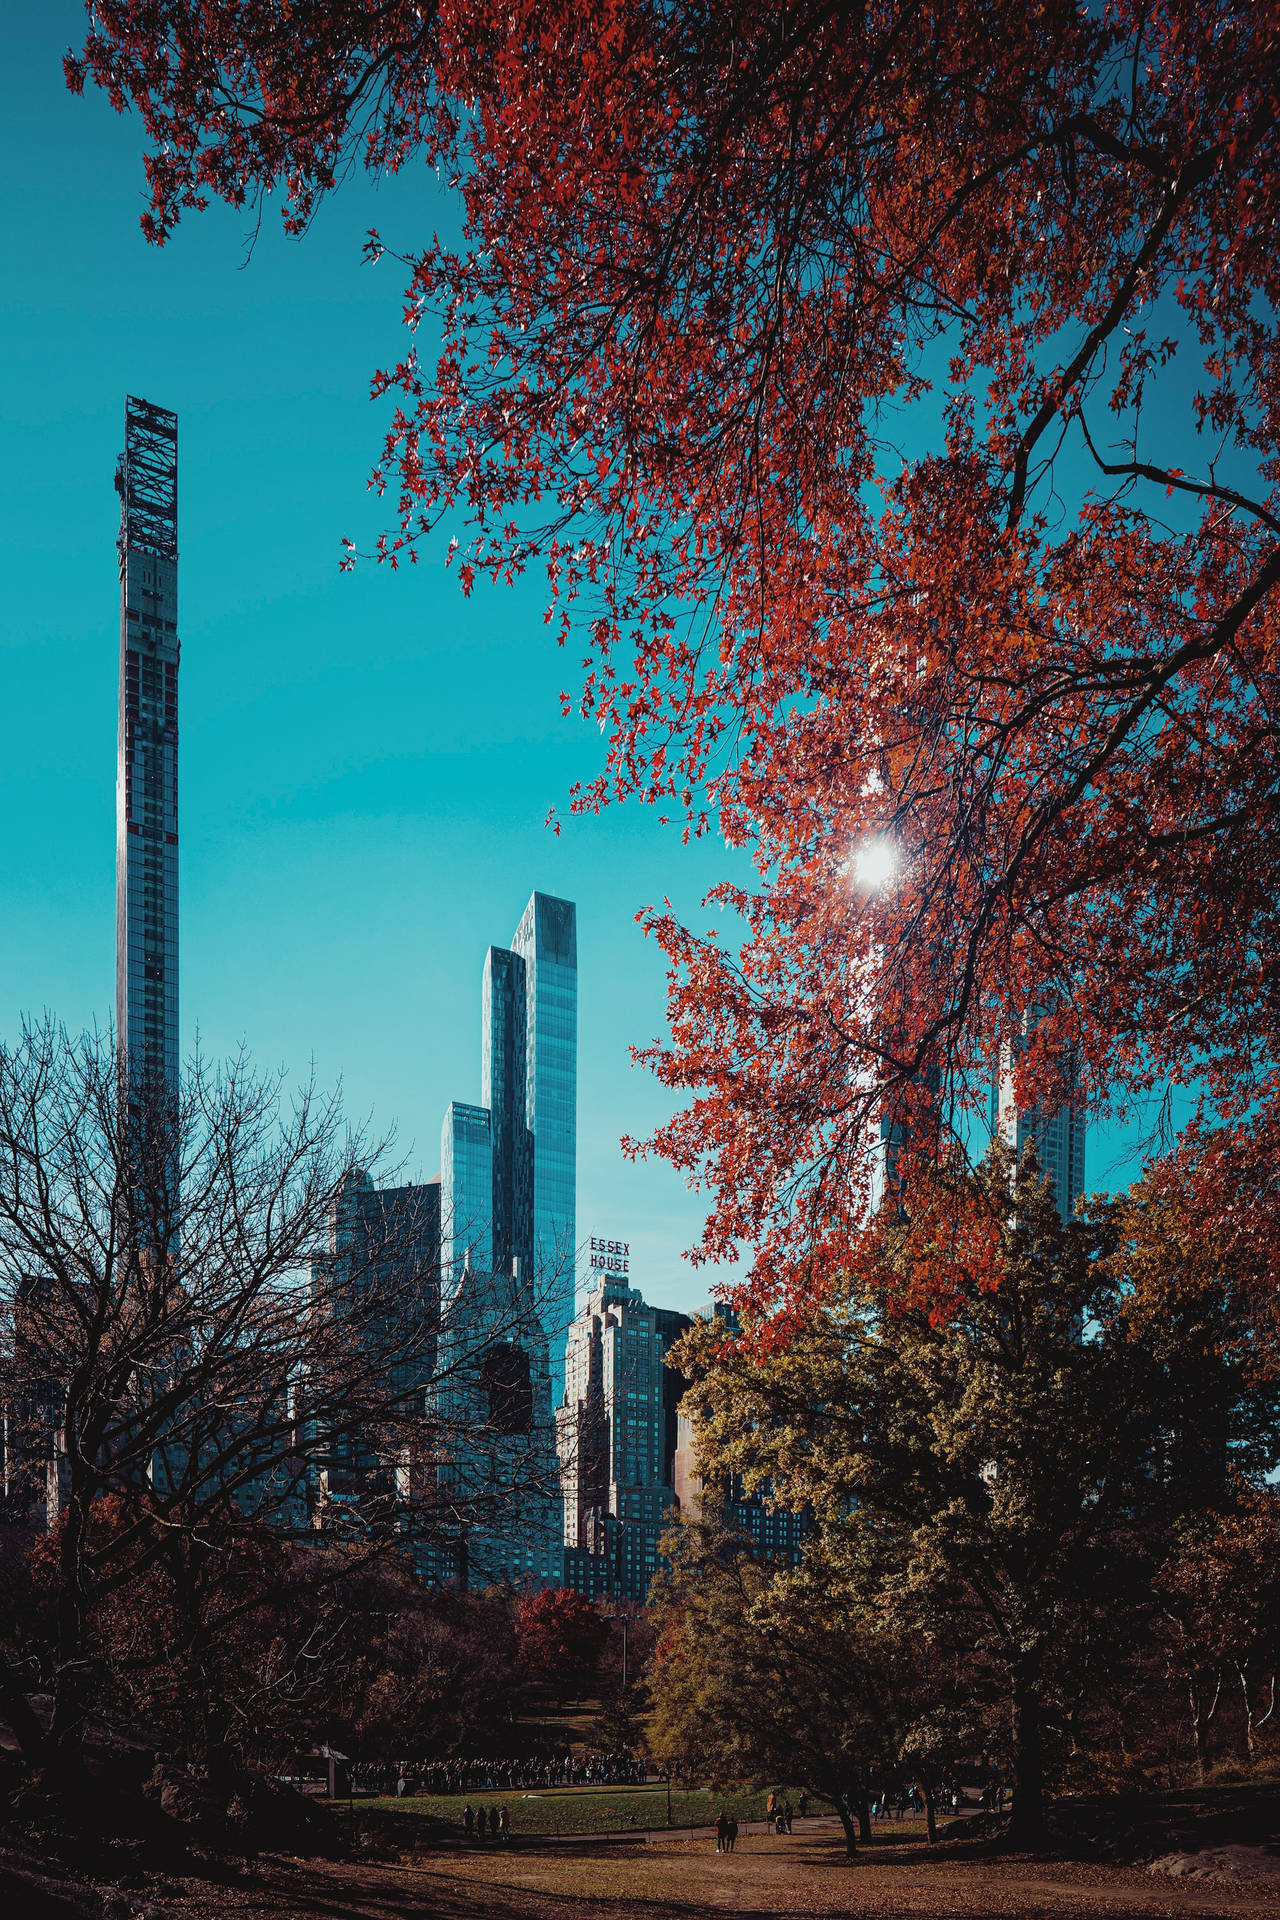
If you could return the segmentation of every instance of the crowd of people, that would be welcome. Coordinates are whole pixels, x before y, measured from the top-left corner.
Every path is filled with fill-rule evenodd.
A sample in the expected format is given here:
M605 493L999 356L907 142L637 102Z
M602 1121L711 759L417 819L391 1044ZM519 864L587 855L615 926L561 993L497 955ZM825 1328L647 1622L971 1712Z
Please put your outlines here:
M357 1763L353 1773L354 1791L364 1794L459 1796L465 1794L546 1790L582 1786L644 1785L644 1762L627 1753L589 1753L581 1754L566 1753L550 1758L471 1758L422 1764L409 1761L375 1764Z
M408 1762L354 1766L351 1780L356 1793L457 1797L487 1793L533 1792L589 1786L643 1786L646 1776L644 1761L626 1753L565 1753L548 1758L471 1758L417 1765ZM871 1818L880 1821L920 1817L925 1811L923 1795L917 1784L898 1783L874 1787L870 1797ZM466 1839L508 1839L511 1828L507 1806L473 1807L468 1803L462 1811L462 1828ZM809 1796L801 1793L796 1810L789 1799L776 1791L769 1794L764 1817L777 1834L790 1834L794 1818L809 1813ZM738 1821L723 1808L715 1821L716 1852L733 1852L738 1835ZM1004 1813L1008 1799L1008 1787L993 1778L982 1787L978 1803L984 1812ZM959 1814L966 1796L953 1781L938 1789L934 1811L941 1814Z
M923 1815L925 1808L924 1797L918 1785L913 1783L873 1788L871 1799L871 1817L876 1820L901 1819ZM1010 1797L1008 1787L999 1779L991 1779L981 1786L978 1803L982 1811L1004 1814ZM943 1815L958 1815L966 1803L964 1790L953 1780L939 1787L935 1796L935 1813Z

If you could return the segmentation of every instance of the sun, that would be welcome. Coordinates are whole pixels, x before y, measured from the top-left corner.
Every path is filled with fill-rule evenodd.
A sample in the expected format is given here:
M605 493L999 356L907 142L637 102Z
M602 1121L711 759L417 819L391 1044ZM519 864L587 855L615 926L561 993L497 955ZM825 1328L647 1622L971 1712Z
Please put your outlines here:
M868 892L880 891L888 885L898 871L899 863L897 851L890 841L881 836L863 842L853 850L845 869L855 887Z

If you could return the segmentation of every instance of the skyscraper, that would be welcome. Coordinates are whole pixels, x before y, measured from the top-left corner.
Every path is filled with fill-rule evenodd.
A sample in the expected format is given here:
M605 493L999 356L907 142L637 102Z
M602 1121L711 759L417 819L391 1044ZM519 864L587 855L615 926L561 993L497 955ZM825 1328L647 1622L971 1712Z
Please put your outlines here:
M465 1578L560 1580L561 1527L552 1411L563 1393L565 1333L574 1312L576 1153L576 915L573 903L534 893L508 948L489 947L482 974L481 1105L453 1101L443 1122L441 1150L441 1323L434 1407L443 1428L456 1438L441 1480L461 1516L456 1550L440 1569Z
M623 1272L603 1270L595 1264L597 1248L619 1249L624 1243L592 1240L592 1289L569 1329L566 1345L564 1397L556 1415L564 1494L565 1582L588 1597L617 1596L643 1602L656 1572L658 1542L675 1501L673 1478L677 1407L685 1386L682 1379L664 1364L669 1349L692 1323L686 1315L650 1307L628 1281L629 1258L601 1256Z
M1070 1099L1052 1110L1018 1105L1015 1088L1015 1068L1040 1016L1030 1014L1023 1019L1021 1031L1001 1044L999 1079L992 1093L992 1122L1019 1160L1028 1144L1034 1143L1041 1170L1052 1184L1060 1216L1065 1223L1072 1217L1076 1202L1084 1192L1085 1174L1084 1166L1086 1114L1082 1103ZM1068 1086L1073 1077L1068 1070Z
M133 1076L144 1073L172 1089L178 1080L178 844L177 415L134 396L127 397L125 447L117 463L115 485L122 501L118 548L121 596L117 793L117 1033Z
M531 1216L533 1277L549 1342L553 1406L558 1404L563 1391L565 1338L574 1314L576 1255L576 1144L577 988L576 911L573 903L534 892L513 938L511 951L523 961L525 981L525 1131L531 1153ZM495 1158L495 1191L508 1188L513 1219L519 1221L525 1201L525 1178L518 1155L505 1167ZM511 1031L510 1057L518 1057L517 1031Z
M563 1388L564 1339L573 1316L575 1275L577 995L576 912L573 903L534 892L508 949L489 947L482 971L481 1105L452 1102L442 1129L442 1232L445 1287L456 1286L466 1256L471 1268L518 1276L534 1301L550 1350L553 1399L557 1404Z
M487 1108L454 1101L446 1113L441 1135L441 1267L446 1298L452 1297L466 1269L488 1272L493 1267L493 1160L490 1113Z
M328 1249L311 1261L312 1311L346 1330L351 1363L351 1405L327 1436L323 1417L309 1438L319 1464L312 1490L314 1523L325 1526L368 1519L395 1489L402 1502L417 1477L417 1458L438 1352L440 1311L440 1186L436 1182L376 1188L365 1171L354 1171L345 1177L330 1212ZM345 1416L363 1407L368 1418L348 1422Z

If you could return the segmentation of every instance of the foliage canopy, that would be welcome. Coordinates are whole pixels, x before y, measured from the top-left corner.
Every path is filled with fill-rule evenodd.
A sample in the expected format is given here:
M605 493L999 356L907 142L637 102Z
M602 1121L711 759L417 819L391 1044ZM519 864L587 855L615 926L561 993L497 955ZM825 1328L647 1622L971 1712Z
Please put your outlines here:
M1279 30L1275 6L1199 0L965 4L747 0L330 0L283 9L243 0L97 0L69 82L98 84L146 126L151 239L215 196L242 207L275 193L296 230L350 167L432 166L462 196L462 240L406 242L406 322L425 342L374 380L396 403L379 472L395 514L379 552L396 565L443 527L464 585L545 565L560 636L583 650L582 680L564 696L603 730L608 763L575 804L636 794L752 849L757 884L719 890L745 925L738 955L660 910L651 920L672 964L670 1042L649 1056L665 1082L696 1094L656 1144L715 1190L704 1251L754 1247L760 1289L798 1284L793 1260L858 1223L872 1108L935 1131L982 1080L1029 1008L1050 1008L1020 1066L1024 1093L1047 1096L1068 1051L1095 1097L1202 1080L1231 1122L1254 1102L1273 1131L1280 1115L1276 586L1280 579ZM861 886L869 845L888 884Z

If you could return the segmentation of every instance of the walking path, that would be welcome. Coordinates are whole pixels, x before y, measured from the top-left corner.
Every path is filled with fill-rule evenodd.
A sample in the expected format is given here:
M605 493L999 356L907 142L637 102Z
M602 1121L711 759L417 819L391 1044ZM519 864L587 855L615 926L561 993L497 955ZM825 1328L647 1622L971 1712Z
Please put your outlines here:
M895 1857L896 1849L872 1847L846 1862L835 1821L814 1821L802 1836L754 1835L730 1855L715 1853L713 1831L682 1836L655 1834L641 1853L611 1849L556 1854L528 1852L477 1862L456 1858L421 1869L432 1891L424 1896L423 1913L474 1914L477 1920L558 1920L573 1914L596 1920L673 1920L693 1914L767 1915L773 1920L844 1916L848 1920L1025 1920L1144 1920L1185 1915L1200 1920L1276 1920L1276 1893L1259 1885L1189 1884L1152 1875L1141 1869L1019 1859L965 1862ZM464 1875L469 1904L455 1909L448 1898Z
M709 1835L655 1836L644 1846L522 1847L458 1850L395 1864L265 1860L235 1885L186 1884L166 1891L165 1920L693 1920L693 1916L751 1916L766 1920L1277 1920L1275 1892L1261 1887L1176 1883L1136 1869L1018 1859L967 1862L927 1859L921 1849L870 1848L848 1863L836 1837L816 1832L801 1834L749 1836L732 1855L717 1854Z
M621 1843L660 1845L675 1843L715 1842L715 1825L711 1822L694 1826L624 1828L588 1833L511 1834L507 1839L470 1840L461 1834L431 1839L431 1847L477 1855L498 1854L546 1846L577 1849ZM843 1836L841 1824L836 1815L795 1816L791 1838ZM887 1820L873 1824L876 1837L924 1838L925 1829L922 1815L902 1820ZM772 1820L739 1820L738 1838L775 1836ZM978 1809L963 1809L960 1816L948 1815L940 1817L940 1824L962 1817L975 1817Z

